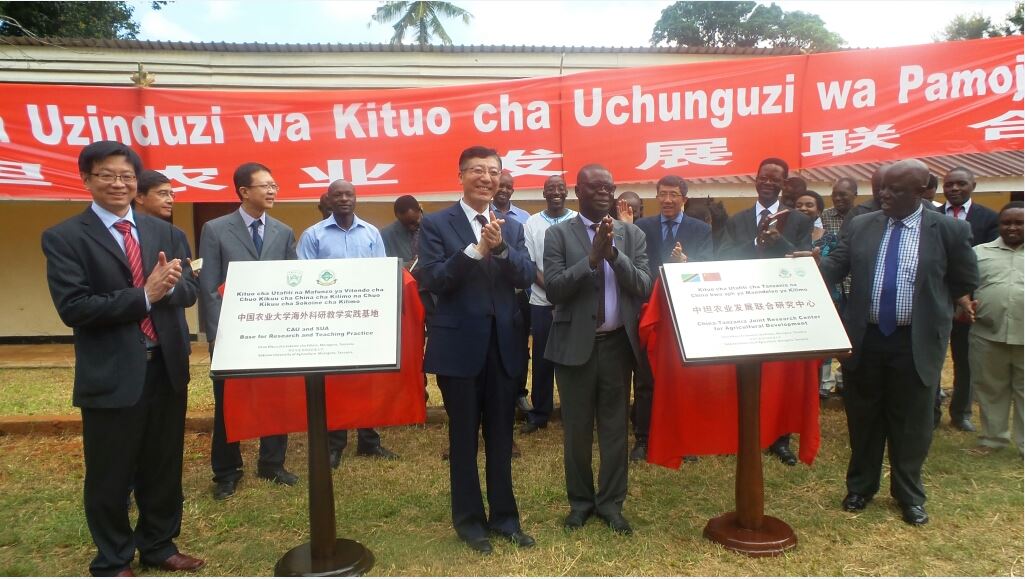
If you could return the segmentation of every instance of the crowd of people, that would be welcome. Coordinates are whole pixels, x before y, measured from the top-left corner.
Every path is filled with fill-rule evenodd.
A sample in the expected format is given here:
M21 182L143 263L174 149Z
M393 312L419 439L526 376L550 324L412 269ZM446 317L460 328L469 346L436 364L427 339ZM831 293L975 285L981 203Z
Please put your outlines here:
M139 155L123 144L103 140L82 149L77 168L94 201L84 212L45 231L42 238L52 299L63 322L74 329L76 359L74 404L81 408L85 462L85 515L98 552L89 569L95 575L131 576L136 549L142 565L176 572L202 568L204 561L177 551L183 500L181 474L190 346L183 309L199 303L211 352L216 343L221 286L231 261L397 257L417 280L427 314L424 371L436 375L448 419L452 527L469 548L487 555L495 537L529 548L536 542L522 527L512 480L516 412L523 414L520 436L537 436L552 420L554 391L558 387L563 427L567 530L578 529L595 516L618 535L634 532L624 512L630 462L645 460L655 379L638 336L638 322L662 263L811 256L816 259L854 348L838 370L823 361L821 394L841 393L846 411L851 450L842 509L864 510L881 486L883 451L890 449L890 492L910 525L928 522L921 473L940 414L940 376L950 340L955 377L949 412L952 427L970 431L973 393L980 410L979 453L1022 444L1023 203L1010 202L997 213L970 200L976 182L970 170L958 166L941 177L945 203L931 201L940 181L917 159L881 166L871 178L872 199L857 206L858 182L847 177L835 181L830 206L778 157L762 160L754 180L755 203L731 216L711 199L688 199L688 182L669 174L655 185L659 214L645 217L642 199L634 192L617 193L615 178L603 164L586 164L575 173L576 212L568 207L566 179L554 175L544 182L545 209L533 215L513 205L514 181L496 150L478 146L463 150L457 164L462 193L456 204L426 216L413 196L400 196L394 203L395 222L381 230L356 216L357 190L349 181L333 181L318 204L323 218L296 238L292 229L269 215L279 190L270 167L246 162L232 176L240 208L203 226L198 252L203 266L194 272L186 236L169 222L175 194L166 176L143 169ZM215 500L229 499L243 478L243 462L238 443L226 442L222 381L216 380L211 462ZM285 469L286 434L261 438L256 475L275 483L293 486L299 478ZM374 429L357 432L356 455L397 460ZM789 466L797 463L788 434L773 442L767 451ZM337 469L347 442L346 431L330 434L330 464ZM484 440L487 508L478 471L478 437ZM140 515L133 529L125 499L134 491ZM595 483L592 453L596 431L600 462Z

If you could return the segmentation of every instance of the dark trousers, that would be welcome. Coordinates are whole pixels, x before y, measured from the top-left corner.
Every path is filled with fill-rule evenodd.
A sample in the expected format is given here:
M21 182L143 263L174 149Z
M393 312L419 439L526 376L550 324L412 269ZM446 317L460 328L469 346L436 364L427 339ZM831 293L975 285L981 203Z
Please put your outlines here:
M357 452L370 450L380 446L380 436L374 429L366 428L361 428L357 430ZM347 438L348 430L338 430L334 431L330 431L328 435L330 450L343 450L347 445Z
M531 306L528 299L530 295L528 290L517 290L516 295L517 304L524 324L523 328L531 328ZM524 360L521 370L520 375L515 378L518 388L517 395L524 397L528 395L527 385L528 377L528 367L530 362L529 358ZM526 331L522 333L522 341L525 350L528 350L530 333Z
M512 436L516 390L514 378L506 374L501 362L495 328L493 323L484 367L476 377L465 378L438 375L438 380L449 422L449 456L451 499L453 525L460 538L475 539L487 537L489 530L510 534L520 530L519 517L512 484L511 462L512 456ZM490 517L486 514L483 502L477 465L478 435L482 428L485 447L485 470Z
M86 520L98 553L90 565L90 572L97 576L110 576L129 567L138 548L142 562L158 564L178 552L173 540L179 534L182 511L182 475L183 443L187 393L174 391L169 381L164 361L159 353L148 364L142 397L134 406L123 408L81 408L85 465L84 498ZM131 526L126 498L133 483L139 516L135 529Z
M211 443L211 464L214 475L213 482L234 481L241 479L243 462L239 442L227 443L224 421L224 380L213 380L215 400L214 427ZM284 466L287 444L287 435L274 435L260 438L258 467L258 471L270 472Z
M950 345L954 376L953 385L953 390L950 401L949 413L952 422L959 422L963 420L970 420L972 415L972 406L971 373L969 359L969 340L970 324L954 322L950 336Z
M596 512L606 516L620 514L627 492L628 466L628 411L629 378L635 364L633 352L625 331L620 330L603 337L596 337L591 356L583 365L576 366L556 365L556 373L561 402L564 432L564 462L568 500L573 511ZM593 439L596 422L600 462L598 474L598 489L596 494L592 470Z
M528 414L528 421L539 426L547 425L553 410L554 377L555 367L552 362L544 358L544 354L552 321L553 306L530 305L530 310L532 345L532 378L531 395L532 409Z
M843 392L851 449L851 456L847 474L847 491L871 497L879 490L884 449L888 446L890 466L890 493L899 503L907 505L923 505L926 498L921 479L921 471L930 447L933 430L932 414L935 387L923 383L915 369L911 345L911 327L900 327L889 337L883 336L875 325L869 325L862 343L860 360L857 369L845 369L845 387Z
M630 419L633 427L636 443L640 445L646 445L650 427L653 396L653 374L646 354L637 362L633 374L633 402L630 412Z

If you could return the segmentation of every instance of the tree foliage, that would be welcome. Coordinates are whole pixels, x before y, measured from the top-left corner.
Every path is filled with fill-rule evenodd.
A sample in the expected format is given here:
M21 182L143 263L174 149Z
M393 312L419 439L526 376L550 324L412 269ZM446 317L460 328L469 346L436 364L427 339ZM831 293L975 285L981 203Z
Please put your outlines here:
M767 6L751 1L729 1L719 2L697 1L678 1L663 10L660 19L656 22L650 41L653 46L662 43L681 46L732 47L791 47L816 52L834 50L844 45L845 41L839 35L828 30L820 17L811 13L800 11L785 11L774 3Z
M134 19L134 7L125 1L85 2L69 1L0 1L0 35L75 38L135 39L139 32L139 25ZM159 10L167 1L156 1L151 3L151 8Z
M1015 9L1006 16L1003 24L994 24L991 19L979 12L968 15L961 14L954 17L936 39L949 41L988 38L1015 35L1021 35L1023 31L1023 2L1019 1L1015 5Z
M422 46L427 46L435 35L444 45L451 45L452 41L442 23L441 18L458 18L468 25L473 14L449 2L439 1L388 1L379 7L371 18L373 22L385 24L392 23L394 34L390 42L394 44L402 44L407 31L412 31L413 41Z

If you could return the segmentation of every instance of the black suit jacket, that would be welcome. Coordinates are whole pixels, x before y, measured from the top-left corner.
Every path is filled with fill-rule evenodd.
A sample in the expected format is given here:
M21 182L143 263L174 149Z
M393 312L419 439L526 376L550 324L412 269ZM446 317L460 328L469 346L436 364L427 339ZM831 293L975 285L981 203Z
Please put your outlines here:
M710 225L684 214L681 223L676 229L675 237L671 242L665 243L663 237L663 227L661 223L661 215L642 218L636 221L635 225L645 233L649 269L653 279L659 275L659 269L667 260L676 242L680 243L689 261L709 261L715 258Z
M998 214L994 211L973 201L966 216L966 220L970 226L972 237L971 242L972 246L993 241L998 237L998 223L999 219ZM945 214L946 203L945 205L934 207L937 212Z
M728 260L739 259L778 258L797 250L810 250L812 246L811 234L814 221L794 209L789 212L780 232L782 236L775 245L760 250L753 244L758 233L754 205L746 209L730 217L725 226L725 236L723 244L719 251L719 259Z
M50 292L61 320L73 329L76 363L73 404L85 408L116 408L133 406L139 399L143 390L147 365L146 341L138 323L147 316L144 289L134 287L126 256L90 206L83 212L45 231L42 237L42 248L47 260L47 275ZM196 303L197 287L172 224L136 212L134 216L138 232L144 277L149 275L157 261L159 252L164 252L168 260L178 258L183 260L183 274L174 291L152 305L149 314L157 332L171 385L178 391L184 391L189 381L187 330L182 309Z
M923 211L919 243L919 259L915 282L911 325L912 353L919 378L926 385L938 385L948 342L956 299L973 291L978 283L977 262L969 241L968 225L959 221L946 218L934 211ZM888 218L880 211L854 217L847 234L842 236L839 245L821 260L820 269L827 283L838 283L849 272L851 276L851 290L844 315L844 323L853 348L852 356L844 362L845 367L856 369L860 361L861 346L868 324L876 260Z

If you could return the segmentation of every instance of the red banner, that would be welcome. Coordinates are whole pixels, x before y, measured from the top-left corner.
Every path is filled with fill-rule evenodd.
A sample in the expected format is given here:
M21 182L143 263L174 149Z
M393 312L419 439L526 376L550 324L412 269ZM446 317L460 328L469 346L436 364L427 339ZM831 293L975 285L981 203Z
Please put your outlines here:
M1025 135L1025 57L1020 36L897 48L596 71L565 76L436 88L386 90L220 91L5 84L0 95L0 199L86 199L75 164L80 147L96 140L119 140L139 150L147 166L171 177L180 201L228 201L236 199L230 177L236 165L252 160L269 165L281 187L280 199L317 199L336 178L353 182L361 196L458 192L457 157L463 148L478 143L497 149L520 187L539 187L549 175L564 173L571 184L580 165L595 162L606 164L619 182L651 182L668 173L694 178L754 173L760 159L775 155L803 168L948 154L1022 149Z

